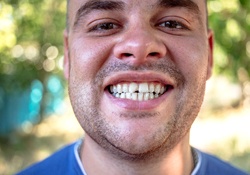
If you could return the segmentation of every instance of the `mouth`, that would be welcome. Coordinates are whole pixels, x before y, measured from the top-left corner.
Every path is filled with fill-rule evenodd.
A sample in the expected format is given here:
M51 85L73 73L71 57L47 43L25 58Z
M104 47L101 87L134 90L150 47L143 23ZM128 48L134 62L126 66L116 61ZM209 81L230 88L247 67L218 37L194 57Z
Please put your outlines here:
M136 101L146 101L156 99L160 97L164 94L174 88L173 87L172 85L165 84L158 82L122 82L124 83L120 83L107 86L107 89L110 94L116 98L122 99L126 99Z

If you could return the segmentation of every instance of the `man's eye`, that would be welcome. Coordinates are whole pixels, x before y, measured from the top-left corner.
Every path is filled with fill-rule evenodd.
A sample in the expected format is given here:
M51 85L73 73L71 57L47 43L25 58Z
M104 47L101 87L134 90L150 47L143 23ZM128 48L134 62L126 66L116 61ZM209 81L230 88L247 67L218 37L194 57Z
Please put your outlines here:
M99 36L97 37L105 36L109 36L114 34L118 32L122 29L122 25L118 21L112 20L98 20L90 24L90 26L88 28L88 33L92 35L93 36Z
M118 27L119 26L113 23L102 23L100 24L99 24L95 26L90 30L93 31L95 30L96 31L106 30L117 29Z
M164 22L159 25L160 27L164 27L172 29L186 29L186 27L181 23L177 21L168 21Z

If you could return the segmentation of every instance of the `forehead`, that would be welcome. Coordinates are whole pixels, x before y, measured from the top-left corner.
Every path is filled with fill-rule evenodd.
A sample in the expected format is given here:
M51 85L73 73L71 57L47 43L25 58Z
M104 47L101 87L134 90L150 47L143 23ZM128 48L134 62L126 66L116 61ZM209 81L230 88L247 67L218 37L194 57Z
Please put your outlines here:
M122 10L127 13L129 9L130 12L133 7L133 9L134 14L136 10L141 11L142 9L148 13L153 10L151 9L164 8L176 8L180 7L184 8L191 13L193 13L200 16L201 20L207 21L206 20L206 0L145 0L141 1L135 0L68 0L68 17L69 25L71 25L71 27L79 14L79 13L83 13L80 15L84 15L86 11L87 12L91 10L96 9L112 10L112 8L117 9L122 11Z

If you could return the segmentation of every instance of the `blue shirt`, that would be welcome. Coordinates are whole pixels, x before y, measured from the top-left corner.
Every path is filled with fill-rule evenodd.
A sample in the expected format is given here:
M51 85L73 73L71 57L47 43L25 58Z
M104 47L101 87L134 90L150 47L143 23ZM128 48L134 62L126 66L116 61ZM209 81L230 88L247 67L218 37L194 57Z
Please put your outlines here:
M82 141L77 141L79 142L74 143L63 148L44 160L35 164L20 172L16 175L87 175L80 160L78 152L78 148ZM247 174L227 163L221 160L214 156L205 153L195 149L196 153L197 153L198 161L191 175L247 175Z

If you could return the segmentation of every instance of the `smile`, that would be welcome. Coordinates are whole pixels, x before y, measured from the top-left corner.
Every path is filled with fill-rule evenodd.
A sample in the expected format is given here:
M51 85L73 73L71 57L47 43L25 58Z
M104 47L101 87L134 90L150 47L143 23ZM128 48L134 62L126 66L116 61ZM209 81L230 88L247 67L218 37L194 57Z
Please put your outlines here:
M153 82L143 82L139 83L133 82L123 82L125 83L120 83L115 85L111 85L108 87L110 94L112 94L114 97L122 99L127 99L137 101L145 101L152 100L158 98L164 94L164 93L173 88L173 86L169 85L165 85L161 83Z

